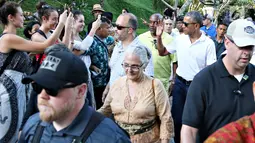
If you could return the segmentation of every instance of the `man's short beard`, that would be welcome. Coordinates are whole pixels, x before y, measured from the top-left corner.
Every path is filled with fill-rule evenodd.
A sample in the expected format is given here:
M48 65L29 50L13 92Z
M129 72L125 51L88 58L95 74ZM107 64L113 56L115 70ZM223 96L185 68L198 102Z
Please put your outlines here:
M59 110L61 111L56 111L51 105L47 104L43 104L41 105L47 106L48 110L46 110L40 109L40 103L38 103L38 107L40 112L40 119L45 122L51 122L56 121L62 119L64 119L68 114L69 113L73 110L74 106L75 106L74 103L68 102L67 102L62 109Z

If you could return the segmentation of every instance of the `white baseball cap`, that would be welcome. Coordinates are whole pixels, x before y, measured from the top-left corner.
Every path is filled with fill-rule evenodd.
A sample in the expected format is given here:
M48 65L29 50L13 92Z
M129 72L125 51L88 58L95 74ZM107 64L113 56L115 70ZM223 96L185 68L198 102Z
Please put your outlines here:
M243 19L240 19L233 21L229 26L226 34L228 38L229 38L234 41L235 44L239 47L243 47L251 45L254 45L255 47L255 25L250 21Z

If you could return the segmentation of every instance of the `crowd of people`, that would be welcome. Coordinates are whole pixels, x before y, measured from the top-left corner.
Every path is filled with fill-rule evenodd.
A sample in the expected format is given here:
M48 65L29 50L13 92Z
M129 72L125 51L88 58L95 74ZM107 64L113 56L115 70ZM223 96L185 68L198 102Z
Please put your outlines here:
M94 4L92 11L94 19L89 22L86 35L82 36L85 26L85 18L82 12L78 10L67 10L59 11L45 2L39 2L36 7L37 11L35 15L39 21L31 21L24 29L25 39L17 35L17 28L23 28L24 18L21 6L17 3L3 0L0 4L0 19L3 29L0 40L0 143L46 143L81 143L174 143L197 143L254 142L255 138L254 132L255 94L255 68L251 60L255 44L255 25L252 19L237 19L229 24L222 22L215 24L213 16L195 11L186 12L185 16L172 17L155 13L148 17L148 22L142 19L148 31L139 35L136 32L138 28L138 18L126 8L120 9L120 14L113 23L113 14L104 10L100 4Z

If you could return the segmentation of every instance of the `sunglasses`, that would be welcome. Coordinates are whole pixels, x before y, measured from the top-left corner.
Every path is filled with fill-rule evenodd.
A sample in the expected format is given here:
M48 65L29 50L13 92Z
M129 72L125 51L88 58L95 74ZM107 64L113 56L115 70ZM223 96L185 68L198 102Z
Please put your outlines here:
M40 94L42 91L44 89L48 95L55 97L59 94L58 93L61 89L72 88L77 86L77 84L65 85L61 88L57 90L55 89L51 89L45 88L38 84L34 82L35 83L31 83L34 91L38 94Z
M119 30L121 30L125 28L132 28L127 26L121 26L116 24L112 25L114 26Z
M183 21L184 26L187 27L189 26L187 25L193 24L197 24L195 23L188 23Z

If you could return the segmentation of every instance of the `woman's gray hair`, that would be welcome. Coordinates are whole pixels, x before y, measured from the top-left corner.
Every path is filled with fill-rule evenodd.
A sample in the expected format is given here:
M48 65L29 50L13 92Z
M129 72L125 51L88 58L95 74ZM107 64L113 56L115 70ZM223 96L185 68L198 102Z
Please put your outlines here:
M125 53L125 57L128 54L132 54L138 56L141 62L142 66L142 67L144 70L147 66L151 57L151 53L150 52L145 46L141 45L137 45L129 47Z

